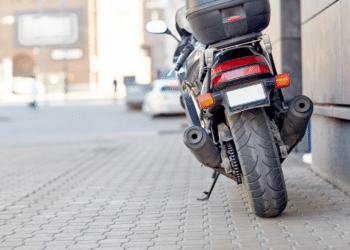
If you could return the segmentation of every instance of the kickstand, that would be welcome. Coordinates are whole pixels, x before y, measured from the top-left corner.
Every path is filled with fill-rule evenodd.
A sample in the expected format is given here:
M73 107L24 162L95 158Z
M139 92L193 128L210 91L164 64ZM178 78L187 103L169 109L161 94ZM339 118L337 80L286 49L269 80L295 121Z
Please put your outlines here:
M207 196L203 198L197 198L197 200L201 201L205 201L209 200L211 194L214 188L218 178L220 174L220 173L217 172L215 170L212 176L212 177L214 180L211 187L209 192L204 191L206 192L203 193Z

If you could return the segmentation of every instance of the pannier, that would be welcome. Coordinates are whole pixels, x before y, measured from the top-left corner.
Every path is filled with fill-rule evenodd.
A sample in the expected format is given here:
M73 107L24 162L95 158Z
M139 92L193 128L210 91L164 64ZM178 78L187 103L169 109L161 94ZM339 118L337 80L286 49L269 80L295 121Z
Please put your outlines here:
M271 13L269 0L186 0L186 16L195 37L200 43L207 45L215 43L219 41L240 36L246 34L263 31L269 24Z

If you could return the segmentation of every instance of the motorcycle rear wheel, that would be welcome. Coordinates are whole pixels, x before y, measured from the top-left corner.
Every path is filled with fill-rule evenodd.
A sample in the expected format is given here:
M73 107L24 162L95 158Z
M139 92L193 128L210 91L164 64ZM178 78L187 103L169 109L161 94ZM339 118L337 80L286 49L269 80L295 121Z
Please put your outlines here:
M271 130L269 120L263 108L256 108L239 113L228 117L228 122L233 138L241 168L243 174L242 178L244 188L248 197L248 201L251 209L254 214L260 217L266 218L278 216L286 207L287 203L287 193L283 174L280 161L277 150Z

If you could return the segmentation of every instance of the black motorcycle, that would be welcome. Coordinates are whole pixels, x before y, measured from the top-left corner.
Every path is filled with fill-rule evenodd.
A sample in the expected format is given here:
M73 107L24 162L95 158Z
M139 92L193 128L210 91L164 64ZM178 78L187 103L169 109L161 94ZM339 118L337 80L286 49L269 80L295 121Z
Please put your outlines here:
M272 49L269 36L261 33L270 23L270 7L269 0L186 0L186 5L176 13L176 27L181 39L174 57L174 66L182 91L181 101L192 126L184 132L184 142L199 162L215 171L213 175L214 181L212 187L203 200L208 200L219 175L222 174L244 186L253 213L260 217L276 217L286 208L288 198L281 164L296 145L302 140L313 111L313 103L307 96L295 96L288 104L284 100L281 89L290 86L289 74L277 74L272 55ZM172 35L162 20L148 22L146 29L152 33L167 33Z

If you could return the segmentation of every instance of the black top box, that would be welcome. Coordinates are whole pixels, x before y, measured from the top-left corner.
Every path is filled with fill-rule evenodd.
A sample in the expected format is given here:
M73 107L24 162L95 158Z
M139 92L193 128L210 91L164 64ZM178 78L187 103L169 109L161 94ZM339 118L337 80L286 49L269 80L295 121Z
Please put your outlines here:
M271 13L269 0L186 0L186 16L195 37L201 44L209 45L219 41L251 33L259 32L263 30L269 25Z

